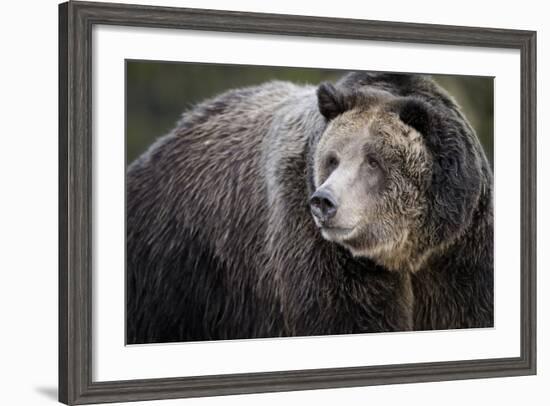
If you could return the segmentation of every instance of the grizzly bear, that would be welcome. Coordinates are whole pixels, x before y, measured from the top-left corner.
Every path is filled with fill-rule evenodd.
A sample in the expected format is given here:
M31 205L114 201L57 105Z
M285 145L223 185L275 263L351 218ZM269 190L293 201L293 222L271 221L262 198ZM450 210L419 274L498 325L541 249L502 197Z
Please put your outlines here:
M442 328L483 327L492 325L492 173L474 132L452 99L429 78L416 75L350 73L335 85L303 86L280 82L233 90L206 101L185 114L174 130L154 144L127 169L127 344L142 343L379 332Z

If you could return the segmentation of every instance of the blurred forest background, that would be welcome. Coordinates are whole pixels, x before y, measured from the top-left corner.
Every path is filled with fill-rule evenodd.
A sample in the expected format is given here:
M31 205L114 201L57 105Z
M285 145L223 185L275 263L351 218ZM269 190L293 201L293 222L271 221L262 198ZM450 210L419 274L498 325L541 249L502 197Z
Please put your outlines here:
M179 120L181 114L203 100L232 88L254 85L273 80L284 80L306 84L317 84L323 81L335 81L347 71L304 68L270 67L230 65L139 61L126 61L126 160L128 164L141 155L154 140L170 131ZM493 78L455 75L430 75L455 98L477 133L492 165L493 161Z

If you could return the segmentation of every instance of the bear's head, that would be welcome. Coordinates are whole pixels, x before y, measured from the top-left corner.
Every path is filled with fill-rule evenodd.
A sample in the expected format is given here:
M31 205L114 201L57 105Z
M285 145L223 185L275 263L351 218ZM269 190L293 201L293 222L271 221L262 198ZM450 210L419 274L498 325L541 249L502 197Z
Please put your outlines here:
M405 95L391 87L391 82L383 86L361 85L356 87L322 84L317 91L319 111L328 123L316 143L312 161L313 191L309 200L312 216L323 237L348 249L354 256L367 257L392 270L417 270L431 254L449 245L463 234L472 220L482 186L482 150L473 131L450 97L442 103L411 92Z

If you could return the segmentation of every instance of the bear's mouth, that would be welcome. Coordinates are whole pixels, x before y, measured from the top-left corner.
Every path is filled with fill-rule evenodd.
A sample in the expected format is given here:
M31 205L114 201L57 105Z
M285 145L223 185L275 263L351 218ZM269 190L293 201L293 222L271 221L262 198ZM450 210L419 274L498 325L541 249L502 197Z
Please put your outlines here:
M331 241L340 241L351 235L356 227L349 227L351 228L344 227L322 226L320 229L322 235L326 240Z

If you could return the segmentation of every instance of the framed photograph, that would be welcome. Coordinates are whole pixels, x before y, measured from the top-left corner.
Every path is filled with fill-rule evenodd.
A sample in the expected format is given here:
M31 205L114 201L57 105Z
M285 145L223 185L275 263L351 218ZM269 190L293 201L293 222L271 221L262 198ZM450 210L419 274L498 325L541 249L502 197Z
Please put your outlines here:
M525 375L536 374L535 275L536 221L536 77L535 32L525 31L68 1L59 6L59 241L59 400L67 405Z

